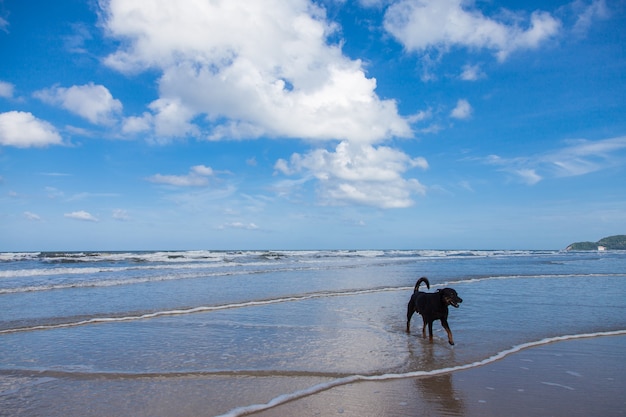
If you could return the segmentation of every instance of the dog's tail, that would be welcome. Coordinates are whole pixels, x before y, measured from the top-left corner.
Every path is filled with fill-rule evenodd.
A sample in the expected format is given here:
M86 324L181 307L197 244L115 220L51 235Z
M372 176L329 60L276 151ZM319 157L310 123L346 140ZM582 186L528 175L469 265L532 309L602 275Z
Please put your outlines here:
M425 282L428 289L430 289L430 285L429 281L426 277L423 277L419 278L415 286L414 291L415 292L417 292L421 283L424 282Z

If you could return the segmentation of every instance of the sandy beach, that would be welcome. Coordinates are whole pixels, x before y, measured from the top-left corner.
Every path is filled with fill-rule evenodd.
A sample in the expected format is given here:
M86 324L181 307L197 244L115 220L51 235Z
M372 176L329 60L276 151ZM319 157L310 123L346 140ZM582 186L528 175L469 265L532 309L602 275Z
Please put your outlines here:
M412 378L381 382L361 382L338 387L253 414L260 417L283 416L475 416L485 417L492 416L626 416L626 335L559 342L537 347L519 352L489 365L434 377Z
M271 401L330 381L323 377L289 377L270 375L252 377L248 375L219 377L198 375L179 378L152 376L138 379L102 378L69 381L62 377L40 377L27 390L28 406L8 415L0 409L0 416L19 415L39 415L35 410L45 410L50 415L87 416L122 416L181 417L253 415L257 417L312 416L379 416L383 417L448 416L478 417L525 416L581 417L598 416L626 416L626 336L607 336L558 342L526 349L484 366L430 377L406 378L383 381L365 381L341 385L268 408L264 405ZM1 402L11 409L13 399L8 391ZM247 413L242 410L258 404L259 411ZM61 402L54 400L60 397L68 400Z

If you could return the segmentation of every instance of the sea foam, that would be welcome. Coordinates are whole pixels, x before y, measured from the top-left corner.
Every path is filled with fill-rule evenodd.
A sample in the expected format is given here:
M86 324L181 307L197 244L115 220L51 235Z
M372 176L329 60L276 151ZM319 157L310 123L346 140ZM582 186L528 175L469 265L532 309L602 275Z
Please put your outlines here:
M410 378L428 377L462 371L490 364L523 350L557 342L587 338L626 335L626 329L613 331L590 333L552 337L517 345L497 353L483 360L457 366L426 371L415 371L404 373L373 375L353 375L314 385L304 389L279 395L265 404L255 404L239 407L216 417L237 417L273 408L288 402L312 395L343 385L366 381L385 381ZM572 388L561 386L568 389Z

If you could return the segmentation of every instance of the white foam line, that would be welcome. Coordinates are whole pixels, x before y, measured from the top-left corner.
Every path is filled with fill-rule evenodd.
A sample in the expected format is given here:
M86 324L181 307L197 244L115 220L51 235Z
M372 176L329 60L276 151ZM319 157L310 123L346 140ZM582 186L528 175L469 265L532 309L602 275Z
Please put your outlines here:
M236 275L249 275L299 271L311 271L337 268L338 270L347 266L323 267L316 266L292 267L284 267L264 269L242 270L237 271L230 269L217 272L211 272L201 271L183 274L169 275L162 275L121 279L70 282L62 284L47 284L10 288L0 288L0 295L30 292L82 288L95 288L139 284L151 282L173 281L177 280L231 276ZM37 270L9 271L5 277L0 270L0 278L41 277L48 275L80 274L84 272L90 274L109 272L115 272L149 270L173 270L206 269L206 265L194 265L170 266L165 267L155 266L112 268L73 268L72 271L59 269L46 270L42 269ZM268 265L264 263L252 263L240 264L232 262L218 265L208 264L213 268L229 268L235 266L248 266ZM48 273L46 271L57 271Z
M238 417L257 412L273 408L284 403L322 392L338 386L364 381L382 381L440 375L474 368L486 365L497 361L526 349L561 341L608 336L626 335L626 330L612 331L560 336L548 338L532 342L524 343L498 353L486 359L468 364L428 371L417 371L398 374L366 375L353 375L318 384L295 392L280 395L276 397L264 404L255 404L236 408L216 417Z
M95 281L73 282L62 284L53 284L43 285L0 289L0 295L5 294L11 294L29 292L47 291L69 289L100 288L117 286L138 284L159 282L189 279L219 277L233 275L232 273L226 272L221 273L195 273L179 275L154 276L123 279L103 280Z
M150 265L135 265L115 267L100 267L96 266L80 267L61 267L0 271L0 278L15 278L38 277L61 275L75 275L94 274L112 272L139 271L160 270L175 270L194 269L215 268L235 266L240 266L241 264L236 262L226 263L212 262L180 264Z
M502 280L525 279L558 279L596 277L626 277L626 274L620 273L592 273L588 274L550 274L528 275L513 275L491 276L445 281L438 283L431 283L429 287L434 288L444 287L452 285L472 284L487 281ZM406 290L413 290L415 286L407 286L405 287L398 287L395 289L399 291Z
M621 277L626 276L626 274L620 273L592 273L588 274L550 274L528 275L512 275L494 276L447 281L439 284L431 284L431 287L475 283L484 281L497 280L524 279L557 279L564 278L607 277Z
M221 277L237 275L252 275L262 273L285 272L305 270L315 270L315 267L308 267L304 268L282 268L263 270L252 270L234 271L230 270L208 273L204 271L183 274L171 275L163 275L122 279L101 280L77 282L71 282L63 284L43 285L37 285L22 287L0 289L0 295L5 294L11 294L29 292L84 288L97 288L147 283L191 279ZM113 270L107 271L103 269L95 272L117 272ZM139 268L132 267L127 270L138 270ZM153 267L144 267L151 269L164 269ZM232 264L228 265L223 265L224 267L233 265L238 266L237 264ZM168 269L183 269L181 268L165 268Z
M574 391L575 389L569 386L556 383L546 382L542 382L542 384L550 386L552 386Z
M133 316L115 317L105 317L95 318L74 322L57 324L41 325L28 327L0 330L0 334L5 334L32 331L41 330L48 330L81 326L85 325L106 323L134 321L169 316L183 315L216 311L230 309L268 305L289 302L308 300L317 298L347 296L389 291L396 291L397 288L390 287L384 288L358 290L332 293L327 292L265 300L235 303L213 306L202 306L186 309L162 311Z

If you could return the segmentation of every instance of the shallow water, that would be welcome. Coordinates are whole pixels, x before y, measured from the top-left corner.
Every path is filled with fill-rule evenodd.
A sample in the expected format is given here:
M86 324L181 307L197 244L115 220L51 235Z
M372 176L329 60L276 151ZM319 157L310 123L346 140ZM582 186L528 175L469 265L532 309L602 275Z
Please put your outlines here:
M368 378L383 380L480 365L527 344L553 338L626 331L626 252L490 251L385 251L217 252L177 252L0 254L0 415L16 416L197 415L242 414L241 407L274 401ZM405 332L406 305L418 277L425 275L431 280L431 290L453 286L464 300L459 309L451 308L449 321L457 344L449 347L443 328L436 322L434 343L421 338L421 317L414 316L411 335Z

